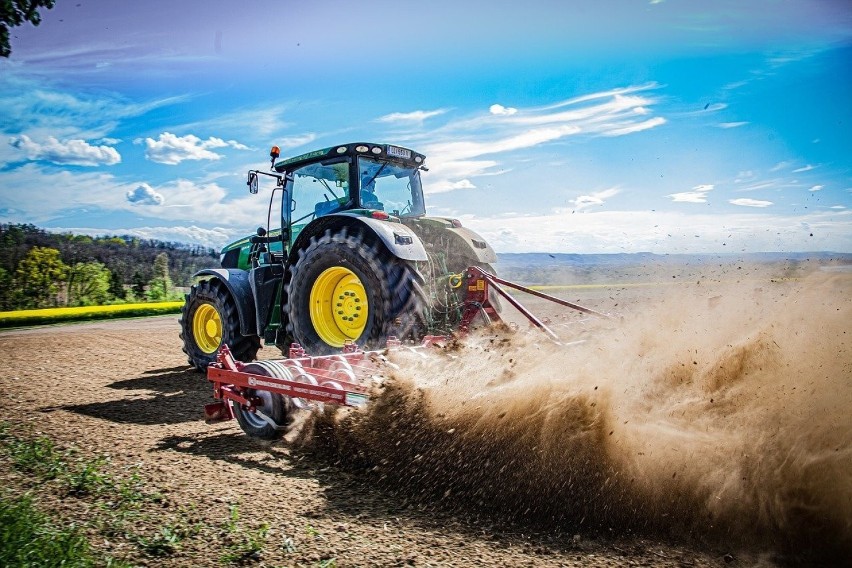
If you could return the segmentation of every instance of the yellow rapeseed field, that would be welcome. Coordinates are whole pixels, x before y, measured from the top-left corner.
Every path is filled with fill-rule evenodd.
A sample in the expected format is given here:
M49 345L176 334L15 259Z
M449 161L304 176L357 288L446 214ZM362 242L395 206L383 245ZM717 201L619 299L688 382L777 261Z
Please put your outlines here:
M73 321L125 317L135 317L176 313L180 311L183 301L176 301L172 302L119 304L114 305L22 310L0 312L0 327L10 327L46 324Z

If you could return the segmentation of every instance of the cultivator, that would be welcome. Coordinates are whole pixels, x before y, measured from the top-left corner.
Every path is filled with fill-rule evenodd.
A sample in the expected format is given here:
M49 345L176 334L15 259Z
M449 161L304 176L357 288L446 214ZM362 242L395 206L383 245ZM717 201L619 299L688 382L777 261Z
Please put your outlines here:
M347 343L339 354L311 356L298 344L292 344L287 359L242 363L234 358L226 344L222 346L207 371L208 380L213 383L213 392L216 402L206 405L205 414L208 423L236 418L244 431L251 436L266 439L277 439L286 432L298 411L311 409L325 403L343 406L360 407L367 404L372 383L381 381L387 364L386 352L403 349L422 352L468 334L477 317L481 316L489 325L503 321L492 301L492 290L526 317L532 325L543 331L552 341L560 342L557 334L505 290L505 286L599 318L611 319L610 316L503 279L478 267L470 267L464 273L455 275L457 287L465 286L462 316L457 331L452 335L426 335L418 346L405 345L394 337L388 338L385 350L363 351L355 343Z

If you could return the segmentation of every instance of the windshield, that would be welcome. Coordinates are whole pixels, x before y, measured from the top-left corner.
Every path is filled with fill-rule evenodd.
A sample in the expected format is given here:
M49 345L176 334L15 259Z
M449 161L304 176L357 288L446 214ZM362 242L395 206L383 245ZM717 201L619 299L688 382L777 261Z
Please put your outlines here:
M364 157L358 157L358 165L360 184L360 206L369 209L382 210L396 216L409 217L425 215L425 209L419 172L417 168Z

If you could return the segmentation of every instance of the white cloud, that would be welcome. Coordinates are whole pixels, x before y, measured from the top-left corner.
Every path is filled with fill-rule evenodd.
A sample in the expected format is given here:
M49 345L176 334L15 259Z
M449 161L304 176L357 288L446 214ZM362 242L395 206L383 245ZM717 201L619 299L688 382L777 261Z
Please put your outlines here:
M743 121L739 121L737 122L727 122L719 123L717 126L724 129L737 128L749 124L749 122Z
M86 234L92 236L125 235L142 239L151 239L169 242L178 242L199 245L217 249L245 235L248 231L244 231L221 227L205 228L191 225L189 226L148 226L128 228L106 229L82 227L74 227L52 228L51 231L62 233Z
M463 224L480 233L499 253L515 252L614 253L619 252L690 253L747 252L770 251L852 250L852 210L811 213L806 216L773 215L767 212L728 213L695 213L684 211L589 211L582 215L571 215L570 210L544 215L505 217L459 216ZM806 223L812 230L802 231L802 223ZM811 231L816 237L808 237Z
M24 153L31 160L42 160L65 165L91 166L112 165L121 162L121 156L114 148L104 145L94 146L81 139L73 139L60 141L49 135L43 143L36 142L26 135L20 135L9 140L10 145Z
M452 122L429 133L418 133L419 139L429 140L422 148L433 171L425 188L428 193L452 191L459 178L474 181L477 176L499 174L511 168L496 169L501 165L500 156L554 142L573 136L623 136L654 128L667 122L663 117L648 117L657 101L639 92L658 88L653 84L629 87L593 93L545 106L516 109L510 109L501 105L493 105L488 113Z
M707 203L706 194L714 189L714 185L710 184L704 184L693 187L692 191L670 194L667 196L672 198L674 202L695 203Z
M250 195L241 188L233 190L234 197L226 189L214 182L202 183L180 180L161 185L122 181L110 174L95 172L47 171L31 163L12 170L3 173L3 189L0 193L0 221L5 222L44 224L68 216L69 212L87 211L93 213L131 212L138 217L156 219L158 223L169 222L181 222L187 224L204 224L214 220L220 225L239 227L248 232L266 217L269 199L262 196ZM34 200L30 197L45 187L51 187L51 199ZM134 197L138 200L133 202L127 197ZM163 199L158 203L157 194Z
M808 164L804 166L793 170L792 169L793 173L797 173L806 172L814 169L817 167L810 164Z
M842 205L834 205L836 206L831 206L830 209L837 210L842 210L846 209L846 207Z
M430 111L419 110L406 113L397 112L388 114L383 116L378 119L378 122L391 123L421 123L427 119L432 117L441 115L447 112L447 109L438 109Z
M616 128L612 128L601 133L604 136L621 136L647 130L664 124L667 122L665 118L661 117L655 117L645 121Z
M238 109L232 112L219 115L199 121L173 125L170 129L184 131L227 132L245 132L247 125L250 125L252 132L260 137L271 139L275 138L278 132L282 132L292 126L284 120L284 115L288 108L285 104L272 105L266 104L262 106Z
M815 185L810 188L809 189L810 192L816 192L821 190L825 187L822 185Z
M169 132L160 133L159 139L145 138L144 143L146 147L145 157L154 162L171 165L176 165L185 160L217 160L223 157L219 154L210 150L228 147L246 151L248 147L233 140L226 141L219 138L213 137L203 140L194 135L177 136Z
M611 188L599 192L595 192L588 195L582 195L570 201L573 204L574 210L578 211L588 207L599 205L603 205L607 199L616 195L621 191L617 188Z
M740 206L748 207L763 208L773 205L773 202L769 201L752 199L748 198L739 198L735 199L729 200L729 203Z
M489 112L493 115L510 116L515 114L518 112L516 108L509 107L505 107L499 104L494 104L489 107Z
M41 139L51 136L61 139L73 139L94 140L108 136L120 120L143 115L152 110L187 100L186 96L163 98L140 102L131 102L118 96L103 93L93 94L73 93L54 90L46 79L23 77L5 65L0 75L0 131L14 135L26 134L35 139Z
M281 138L277 145L283 149L294 148L308 144L314 141L317 136L313 133L306 133L308 134L285 137Z
M459 181L451 184L452 185L451 189L475 189L476 187L469 179L463 179Z
M134 189L126 193L126 197L127 201L134 204L151 205L162 205L165 200L161 193L156 192L148 183L142 183Z

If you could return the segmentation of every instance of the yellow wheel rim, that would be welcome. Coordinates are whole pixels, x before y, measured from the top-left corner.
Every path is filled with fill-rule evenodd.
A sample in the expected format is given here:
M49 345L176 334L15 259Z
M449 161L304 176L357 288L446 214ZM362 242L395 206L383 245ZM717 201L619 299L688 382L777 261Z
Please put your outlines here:
M342 347L347 340L354 341L360 337L366 326L369 311L367 297L364 287L357 275L347 268L336 266L322 272L312 286L310 294L310 314L312 325L322 341L333 347Z
M220 315L213 305L209 304L201 304L197 309L193 317L193 336L198 347L205 353L214 353L218 348L222 339L222 320Z

